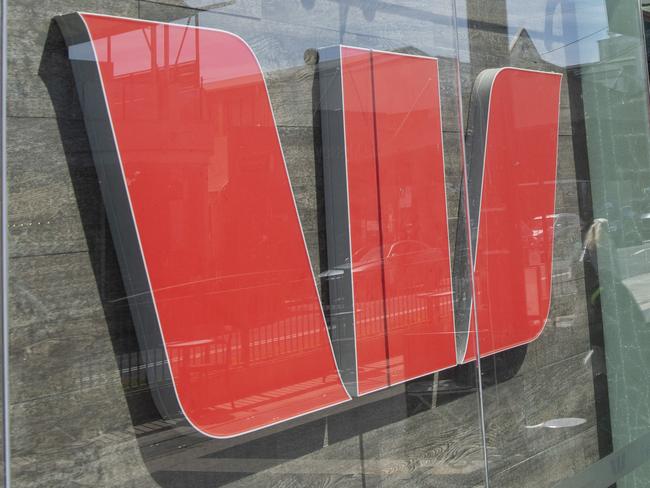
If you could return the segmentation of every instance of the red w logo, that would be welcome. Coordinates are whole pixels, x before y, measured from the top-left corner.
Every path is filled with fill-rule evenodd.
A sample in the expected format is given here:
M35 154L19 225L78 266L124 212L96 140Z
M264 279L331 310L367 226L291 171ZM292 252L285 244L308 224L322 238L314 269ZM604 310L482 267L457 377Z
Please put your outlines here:
M201 28L76 13L58 19L65 35L118 257L142 348L164 347L176 394L155 393L162 411L178 405L195 428L212 437L232 437L341 403L362 395L476 358L476 322L481 356L529 342L541 333L549 309L551 281L554 212L560 75L507 68L483 73L475 85L467 147L469 160L452 275L451 268L437 59L343 47L320 50L320 74L331 319L327 325L310 263L262 71L247 43L231 33Z

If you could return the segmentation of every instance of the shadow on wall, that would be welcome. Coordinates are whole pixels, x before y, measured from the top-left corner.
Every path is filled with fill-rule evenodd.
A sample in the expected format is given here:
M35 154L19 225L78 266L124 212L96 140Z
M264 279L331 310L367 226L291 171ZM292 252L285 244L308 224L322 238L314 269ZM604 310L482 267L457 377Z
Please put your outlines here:
M365 481L363 435L433 408L434 404L439 407L475 392L475 369L472 363L440 373L437 379L432 375L365 397L359 406L347 410L343 407L332 411L325 417L314 414L298 422L229 440L213 440L196 433L181 419L162 419L154 404L146 379L147 358L140 354L116 255L84 126L82 114L64 41L57 25L51 22L39 69L39 75L47 87L54 109L99 294L125 396L143 460L154 479L164 488L181 487L220 486L320 450L325 446L350 440L349 445L336 456L341 459L359 459L361 466L361 479ZM314 137L320 254L319 259L324 268L327 258L324 243L324 212L320 131L320 113L314 110ZM485 359L486 378L497 370L500 376L493 381L503 381L515 375L522 363L525 353L525 347L496 358ZM315 104L319 98L318 76L314 76L312 93ZM328 303L326 284L322 284L323 302ZM234 459L242 460L240 471L230 462ZM475 415L476 403L469 400L472 410L471 415ZM489 365L496 361L502 363L492 369ZM230 463L226 470L220 459ZM199 465L202 469L190 468Z

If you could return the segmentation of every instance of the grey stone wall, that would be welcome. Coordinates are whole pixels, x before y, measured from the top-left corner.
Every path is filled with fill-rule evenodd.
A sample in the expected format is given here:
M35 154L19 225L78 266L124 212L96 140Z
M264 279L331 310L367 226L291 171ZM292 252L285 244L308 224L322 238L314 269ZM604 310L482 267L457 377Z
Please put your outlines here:
M321 0L247 0L219 2L204 0L9 0L8 158L9 162L11 428L13 485L17 487L87 486L100 487L330 486L343 487L390 486L481 486L483 477L483 460L473 368L461 367L374 395L359 406L271 432L229 442L209 440L193 433L186 425L157 418L141 366L147 363L138 350L63 41L52 17L77 10L153 20L195 22L239 33L252 45L264 69L314 270L318 274L323 261L323 236L316 66L304 57L306 50L339 43L392 50L407 50L440 56L445 150L451 236L453 244L460 172L454 40L449 2L416 0L397 2L333 2ZM554 252L559 271L554 279L553 308L544 334L525 350L485 361L485 403L489 467L495 486L548 486L598 459L597 427L591 361L585 359L591 349L581 265L575 262L575 251L581 247L578 224L558 235ZM481 70L508 64L550 70L524 36L510 49L505 28L504 2L492 2L496 8L481 8L482 2L472 0L468 6L468 43L461 46L461 77L464 111L474 76ZM579 215L568 91L563 87L557 212ZM557 417L583 417L586 423L569 429L526 428Z

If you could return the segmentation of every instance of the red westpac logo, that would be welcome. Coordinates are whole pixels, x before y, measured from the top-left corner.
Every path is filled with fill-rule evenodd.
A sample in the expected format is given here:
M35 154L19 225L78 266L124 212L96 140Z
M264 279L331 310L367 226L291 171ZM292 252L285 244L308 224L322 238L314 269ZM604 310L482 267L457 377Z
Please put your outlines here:
M438 61L434 58L340 46L320 50L319 73L328 269L323 272L329 285L330 323L326 323L304 238L263 73L251 48L237 35L217 30L88 14L74 14L58 18L67 43L94 158L141 347L164 347L173 379L174 395L154 391L161 410L179 407L196 430L213 437L236 436L351 400L356 397L475 359L478 344L481 357L535 340L544 327L550 306L560 75L512 68L485 71L477 78L472 96L465 183L456 185L461 200L452 264L448 219Z

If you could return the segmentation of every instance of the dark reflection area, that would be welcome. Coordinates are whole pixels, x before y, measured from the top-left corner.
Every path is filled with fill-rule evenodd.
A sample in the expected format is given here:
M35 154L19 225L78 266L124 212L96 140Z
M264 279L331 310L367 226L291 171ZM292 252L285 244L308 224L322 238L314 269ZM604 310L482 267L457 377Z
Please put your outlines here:
M313 150L316 191L316 204L318 236L318 261L320 270L326 270L328 265L327 240L326 232L324 186L322 143L322 132L320 126L321 116L319 103L314 103L314 110L312 111L313 139ZM321 301L323 305L326 319L329 319L329 279L325 276L321 275L317 283L319 289ZM314 101L318 101L320 96L319 70L314 68L313 81L311 88L311 96ZM317 66L318 60L318 52L314 49L309 49L305 51L304 57L305 63L309 66ZM327 320L328 329L331 321Z
M456 400L465 396L473 391L476 383L476 367L474 362L469 362L471 363L459 365L454 368L439 373L438 378L438 388L435 401L437 406L442 406L451 403Z
M482 386L486 387L505 382L515 377L524 363L527 353L528 345L524 345L492 355L481 360Z
M485 357L481 359L481 367L482 387L487 388L506 382L516 376L524 363L528 348L528 344L520 346ZM444 405L473 392L477 381L476 377L477 371L475 362L470 362L439 373L437 389L436 406Z
M198 434L182 419L163 419L156 408L150 390L147 368L160 368L160 381L170 386L168 372L160 364L165 359L161 351L140 351L101 195L100 189L87 140L84 125L64 42L58 27L53 22L49 28L39 70L40 77L46 86L57 117L57 122L95 279L135 435L145 464L155 481L164 487L185 487L220 486L290 462L300 463L299 458L334 444L342 446L332 454L341 462L359 464L353 468L341 468L342 476L366 478L365 456L373 457L376 465L381 457L376 446L384 442L395 442L405 427L393 429L393 439L383 440L372 432L429 411L436 403L437 375L430 375L332 409L327 416L316 414L253 434L229 440L215 440ZM318 259L322 267L327 260L323 236L322 160L320 153L320 131L317 126L320 116L317 108L314 112L314 155L316 174L319 254ZM469 401L438 415L461 423L464 432L474 433L476 429L476 402ZM425 429L412 435L425 443L436 437L436 431ZM463 396L477 391L467 383L458 388L447 382L444 390L462 390ZM322 474L320 468L296 466L292 468L303 474ZM312 85L313 94L319 93L318 80L316 75ZM321 286L322 298L327 303L327 287ZM378 479L383 476L375 469L373 476ZM478 442L472 442L473 450L478 451ZM398 446L409 451L411 446Z
M607 378L607 370L605 361L602 311L599 296L599 282L598 271L593 259L597 257L593 254L583 261L590 348L598 354L600 360L601 368L595 368L593 372L593 380L599 457L603 457L611 453L613 449ZM590 180L591 181L589 166L582 94L582 85L579 68L567 70L567 78L572 117L571 122L572 130L574 135L572 139L574 151L577 191L580 215L582 242L585 242L594 217Z

